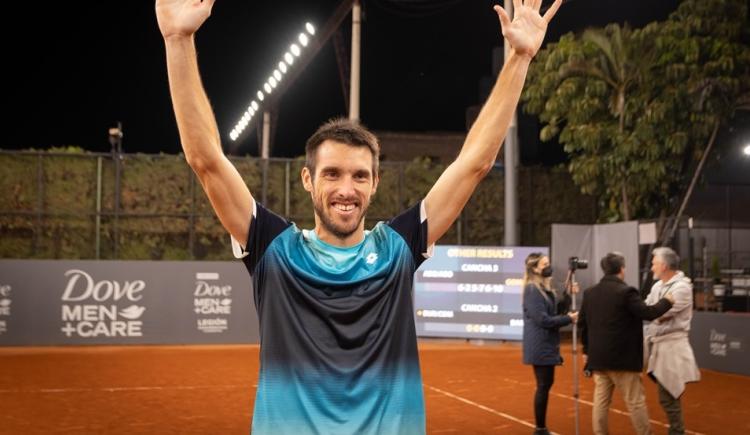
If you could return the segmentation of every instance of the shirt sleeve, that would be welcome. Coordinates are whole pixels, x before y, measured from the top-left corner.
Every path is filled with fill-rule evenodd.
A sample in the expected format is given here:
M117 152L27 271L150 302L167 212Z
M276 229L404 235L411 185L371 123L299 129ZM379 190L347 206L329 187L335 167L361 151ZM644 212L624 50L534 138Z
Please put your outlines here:
M428 225L424 201L421 201L386 223L403 238L410 250L413 257L417 268L426 259L432 255L434 244L428 247L427 245Z
M231 238L233 253L236 258L241 258L252 275L257 264L264 254L266 250L273 240L293 223L272 212L253 199L253 209L248 234L248 239L243 247L234 237Z

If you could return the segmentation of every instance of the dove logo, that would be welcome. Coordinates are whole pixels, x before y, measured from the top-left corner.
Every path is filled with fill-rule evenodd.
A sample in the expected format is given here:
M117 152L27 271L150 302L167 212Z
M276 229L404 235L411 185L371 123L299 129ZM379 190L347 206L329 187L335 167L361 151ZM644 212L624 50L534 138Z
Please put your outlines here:
M71 269L64 273L68 280L61 299L64 303L62 307L62 333L69 337L93 338L98 337L141 337L143 322L139 320L145 311L146 307L133 304L143 299L142 293L146 286L145 282L141 280L127 281L123 283L113 280L96 280L87 272L77 269ZM116 305L118 302L125 305L129 302L128 306Z
M232 287L229 285L223 286L211 285L203 281L196 281L196 289L194 293L194 297L231 297L231 293Z
M145 282L141 280L137 280L130 282L126 281L122 285L116 281L103 280L96 283L90 275L84 271L76 269L66 271L65 275L69 280L62 297L62 301L82 301L88 299L92 299L98 302L102 302L111 300L116 301L126 299L134 302L139 301L142 297L141 293L145 287Z
M10 298L11 286L9 285L0 285L0 316L10 316L10 306L12 302Z
M144 311L145 311L145 307L140 307L135 305L131 305L131 306L119 311L119 315L125 319L134 320L140 318Z
M193 310L197 316L212 315L210 316L223 315L231 315L232 295L232 285L221 285L220 280L220 274L213 272L200 272L195 275L196 281L195 290L193 294L194 298L194 305ZM197 329L205 333L217 333L224 332L228 327L228 319L219 317L210 319L198 318Z
M228 298L221 299L217 298L198 298L194 300L194 310L196 314L222 314L227 315L231 314L231 308L232 300Z

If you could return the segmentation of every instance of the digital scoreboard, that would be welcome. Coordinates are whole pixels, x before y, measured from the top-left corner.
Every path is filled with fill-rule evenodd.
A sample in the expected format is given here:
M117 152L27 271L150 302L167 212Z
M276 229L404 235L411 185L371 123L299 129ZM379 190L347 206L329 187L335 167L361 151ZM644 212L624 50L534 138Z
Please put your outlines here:
M532 252L541 252L545 255L549 255L548 247L513 247L457 246L435 246L432 257L424 262L416 272L414 282L415 316L417 335L425 337L449 337L518 340L522 339L523 320L521 300L525 258Z

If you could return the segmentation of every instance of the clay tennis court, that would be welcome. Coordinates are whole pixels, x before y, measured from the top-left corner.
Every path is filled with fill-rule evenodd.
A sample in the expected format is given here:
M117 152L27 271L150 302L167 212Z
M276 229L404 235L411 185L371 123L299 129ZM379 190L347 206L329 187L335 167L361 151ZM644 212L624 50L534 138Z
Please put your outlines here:
M246 434L249 430L258 370L258 346L176 346L0 348L0 434ZM480 434L489 433L530 434L533 429L532 397L534 392L534 380L530 368L521 364L520 347L517 343L477 345L455 342L420 342L420 351L427 411L427 431L432 434ZM689 385L683 400L686 426L690 433L715 434L750 434L750 377L702 370L703 381ZM556 380L551 393L548 426L558 434L574 434L573 375L571 365L567 364L556 371ZM593 380L581 378L581 433L590 435ZM666 433L666 420L657 402L654 384L649 379L646 383L649 412L655 434ZM630 434L632 430L622 399L616 397L610 413L611 434ZM569 345L562 350L568 361L571 353Z

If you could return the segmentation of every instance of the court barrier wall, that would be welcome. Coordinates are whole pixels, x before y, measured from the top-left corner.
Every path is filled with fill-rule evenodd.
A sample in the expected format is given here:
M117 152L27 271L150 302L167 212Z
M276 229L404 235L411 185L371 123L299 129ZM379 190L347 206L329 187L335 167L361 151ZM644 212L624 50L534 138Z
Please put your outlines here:
M37 260L0 260L0 345L171 344L223 344L259 342L258 321L252 295L250 278L242 262L98 261Z

